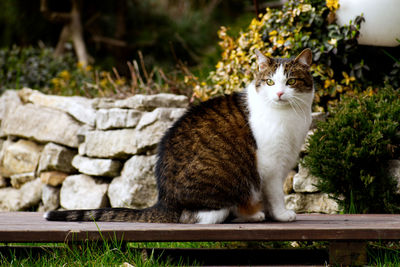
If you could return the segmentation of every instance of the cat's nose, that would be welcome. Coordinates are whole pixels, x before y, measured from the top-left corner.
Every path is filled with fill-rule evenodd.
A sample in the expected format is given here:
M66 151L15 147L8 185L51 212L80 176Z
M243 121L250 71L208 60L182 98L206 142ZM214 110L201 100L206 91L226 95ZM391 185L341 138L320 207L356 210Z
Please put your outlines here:
M285 92L280 91L276 93L279 99L281 99L281 97L284 93Z

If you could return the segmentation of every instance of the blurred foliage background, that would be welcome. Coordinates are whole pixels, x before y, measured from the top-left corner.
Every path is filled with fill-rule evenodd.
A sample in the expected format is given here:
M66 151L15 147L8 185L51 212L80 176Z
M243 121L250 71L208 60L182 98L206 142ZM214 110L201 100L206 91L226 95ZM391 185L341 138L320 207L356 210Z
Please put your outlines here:
M316 94L314 109L322 111L336 105L343 95L372 94L387 83L397 89L400 85L400 46L392 48L357 45L357 37L365 19L360 15L343 27L335 22L335 13L339 6L338 0L298 0L276 1L246 0L144 0L95 1L91 0L2 0L0 8L5 11L0 13L0 89L28 87L56 94L82 94L88 96L110 96L123 97L127 94L169 92L192 96L192 100L205 100L213 96L242 90L252 79L256 66L254 51L256 47L269 56L294 57L306 47L312 48L314 60L311 70L315 80Z
M13 74L6 74L4 68L20 67L27 58L36 58L36 65L48 64L51 59L49 49L56 49L63 29L66 23L62 16L70 12L74 4L78 5L84 41L89 60L88 64L99 72L88 79L97 80L107 78L109 84L125 82L121 77L126 77L125 81L134 79L133 83L145 87L158 87L152 83L164 84L166 89L178 93L191 93L175 83L183 71L177 65L187 68L197 76L206 77L217 61L220 52L217 42L218 37L217 32L221 25L230 25L232 34L237 34L255 15L254 3L250 0L245 1L237 0L222 1L218 0L148 0L144 1L132 0L107 1L103 0L34 0L30 1L20 0L1 0L0 5L0 46L3 52L1 61L9 66L3 67L0 83L2 89L7 85L15 87L23 86L44 87L60 87L56 80L50 81L46 75L57 77L54 69L45 72L37 83L28 83L29 79L20 75L25 71L17 68ZM74 55L73 42L63 44L64 53L58 58L66 64L61 64L59 72L68 71L80 72L79 67L68 64ZM67 90L66 94L78 93L82 90ZM7 84L11 80L20 80L15 83ZM13 61L4 56L12 55ZM100 70L107 71L110 77L105 72L101 75ZM19 48L30 48L25 52ZM151 93L152 90L147 88L146 92ZM63 89L57 88L55 93ZM49 82L44 82L45 77ZM129 88L132 84L126 84ZM94 92L86 92L90 95ZM48 52L39 51L44 49Z
M174 62L174 56L191 64L199 64L198 60L214 46L217 38L217 31L220 25L233 24L238 20L243 20L242 16L252 16L252 2L236 0L222 1L215 1L195 0L191 1L175 0L148 0L144 1L132 0L109 1L101 0L86 0L80 1L81 17L85 41L89 52L98 66L111 67L121 64L124 68L127 60L137 57L137 50L141 50L150 65L154 62L167 66ZM1 11L0 18L0 47L8 47L15 44L19 46L37 46L39 42L49 47L56 47L63 24L48 20L40 10L41 0L28 1L20 0L2 0L0 4ZM53 12L69 12L71 5L71 0L48 0L47 5L49 10Z

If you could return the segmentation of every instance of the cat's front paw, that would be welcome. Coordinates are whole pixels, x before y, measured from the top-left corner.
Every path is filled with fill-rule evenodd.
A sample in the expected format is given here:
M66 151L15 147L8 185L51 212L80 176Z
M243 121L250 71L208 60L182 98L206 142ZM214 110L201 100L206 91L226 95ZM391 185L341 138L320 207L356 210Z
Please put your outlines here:
M272 216L273 219L277 221L284 222L288 222L295 221L296 219L296 214L295 212L291 210L286 210L286 209L279 212L275 212Z

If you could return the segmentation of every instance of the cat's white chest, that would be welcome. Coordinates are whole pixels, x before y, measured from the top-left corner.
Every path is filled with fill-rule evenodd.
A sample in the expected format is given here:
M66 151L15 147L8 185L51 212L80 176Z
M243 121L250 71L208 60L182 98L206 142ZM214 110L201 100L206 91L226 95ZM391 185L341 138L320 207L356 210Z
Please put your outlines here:
M288 171L296 162L301 147L303 143L311 121L311 107L304 107L301 113L290 108L277 108L260 98L255 90L254 85L248 86L248 102L250 114L249 121L251 129L257 144L257 164L260 172L282 173Z
M302 121L298 118L293 118L291 113L280 110L276 112L270 110L268 114L264 117L254 118L252 122L253 133L255 137L257 145L257 156L259 160L259 164L263 164L270 169L282 169L292 168L296 161L302 144L303 144L306 133L307 124L309 125L306 120Z

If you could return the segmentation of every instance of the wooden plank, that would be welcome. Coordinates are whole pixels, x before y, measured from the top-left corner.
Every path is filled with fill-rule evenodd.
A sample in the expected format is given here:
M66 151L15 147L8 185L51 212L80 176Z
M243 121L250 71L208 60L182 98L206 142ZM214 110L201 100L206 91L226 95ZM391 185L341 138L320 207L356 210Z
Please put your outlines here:
M114 237L128 241L259 241L312 240L400 240L400 215L299 215L296 222L287 223L269 222L249 224L230 224L208 225L178 224L155 224L133 223L105 222L53 222L43 219L43 213L29 212L0 212L0 242L57 242L91 240L109 239Z

